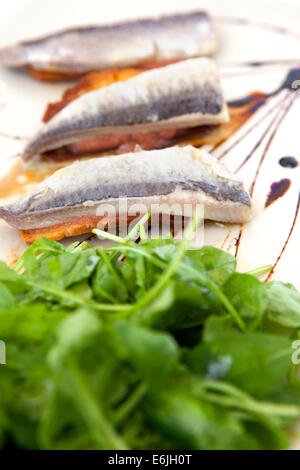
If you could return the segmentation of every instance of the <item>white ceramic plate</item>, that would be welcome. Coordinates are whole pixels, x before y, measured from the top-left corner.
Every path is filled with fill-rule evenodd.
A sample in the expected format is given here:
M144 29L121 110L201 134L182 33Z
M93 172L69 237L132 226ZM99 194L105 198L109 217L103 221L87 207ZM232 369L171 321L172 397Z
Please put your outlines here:
M186 0L176 7L174 0L153 0L149 2L137 0L111 0L107 2L96 0L24 0L21 4L0 27L0 46L19 40L36 36L68 26L90 23L102 23L169 12L206 8L216 17L216 27L220 45L216 57L220 67L227 100L242 98L256 90L267 94L275 91L283 82L290 70L300 68L300 3L295 1L260 0L251 2ZM253 190L253 220L242 228L238 226L223 226L211 223L205 224L205 242L229 251L237 256L239 270L244 271L267 264L275 265L272 278L292 283L300 290L299 261L299 244L300 224L297 215L299 207L299 165L296 169L284 168L278 163L283 156L293 156L300 162L299 122L300 102L298 95L287 90L283 90L266 100L236 134L215 151L231 169L237 170L245 160L239 172L246 185ZM15 162L11 157L20 151L25 141L8 138L3 135L31 136L39 126L47 102L58 100L67 85L63 83L52 84L37 82L21 71L12 71L0 68L0 177L6 174ZM22 253L26 246L20 239L18 232L0 221L0 257L10 262ZM272 184L283 180L290 180L282 185L289 188L284 195L265 208L268 193ZM270 65L248 66L249 62L260 62L271 61Z
M226 1L200 1L186 0L176 7L174 0L143 2L136 0L102 2L98 0L47 0L24 0L0 28L0 46L22 39L29 38L68 26L90 23L100 23L205 7L215 16L219 45L216 58L220 66L226 98L230 100L244 97L255 90L267 93L275 91L284 80L290 69L300 67L299 51L300 37L300 3L261 0L252 2ZM299 166L294 169L284 168L278 163L280 158L289 155L300 161L299 127L300 101L297 94L287 90L283 90L266 100L238 132L214 152L232 169L236 170L247 157L251 156L238 172L247 186L253 189L253 220L240 230L241 226L222 226L211 223L205 224L205 242L227 250L236 255L239 269L243 271L267 264L276 264L272 278L292 282L300 290L298 239L300 225L296 218L299 201ZM0 175L4 175L15 162L11 157L21 150L25 142L8 138L3 135L31 136L39 126L47 102L57 100L67 85L63 83L43 83L35 81L24 72L0 69ZM21 241L17 231L0 222L0 257L10 262L24 250L25 244ZM289 187L285 194L265 209L265 204L272 183L286 180L283 186ZM248 62L271 61L270 65L248 66Z

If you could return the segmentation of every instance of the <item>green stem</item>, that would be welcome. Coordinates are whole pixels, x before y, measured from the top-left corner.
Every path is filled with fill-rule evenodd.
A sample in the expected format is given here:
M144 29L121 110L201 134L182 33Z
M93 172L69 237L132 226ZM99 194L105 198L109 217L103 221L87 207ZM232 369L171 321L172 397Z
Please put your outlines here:
M75 295L70 292L57 289L53 289L49 287L42 286L35 282L27 281L27 284L31 286L49 294L72 302L77 305L82 306L89 306L97 310L106 312L106 311L110 312L114 312L122 310L128 310L128 304L117 304L113 305L101 303L82 300L79 295Z
M271 403L266 402L246 401L239 401L235 398L224 396L220 396L220 394L209 393L207 394L203 394L203 399L216 404L227 407L232 408L248 411L254 413L258 413L274 417L283 418L295 418L299 417L300 413L300 409L298 407L290 405L279 405Z
M196 280L198 278L199 282L203 284L213 292L214 292L217 297L234 319L241 330L245 331L246 327L244 322L234 307L223 292L221 290L213 281L202 275L192 267L188 265L185 265L184 268L192 273Z
M93 229L92 232L94 234L100 238L101 237L105 239L107 239L117 243L126 243L126 240L118 236L114 235L109 232L106 232L102 230L98 229Z
M103 249L98 247L97 251L100 255L104 263L107 267L108 269L114 277L119 283L123 284L123 286L124 286L126 290L127 288L125 284L121 278L116 270L111 263L106 253Z
M139 224L139 230L141 241L146 241L147 239L147 237L145 229L143 224Z
M151 216L151 211L150 208L147 212L132 229L128 234L126 238L127 240L131 240L135 236L138 231L140 231L140 227L146 223L149 219Z
M178 266L186 251L187 247L188 240L184 239L181 243L172 261L159 279L147 293L130 308L128 310L128 314L131 314L136 311L139 310L153 301L175 272Z
M83 419L86 423L89 429L91 434L101 449L118 450L128 450L128 447L124 440L119 436L113 427L105 417L99 404L95 399L88 387L81 372L71 360L66 371L69 371L72 384L72 392L71 397L75 403Z
M91 231L97 236L106 239L108 239L117 243L121 243L123 244L132 239L137 232L142 230L141 229L141 228L150 217L151 216L151 212L149 209L146 214L142 217L128 234L125 239L102 230L98 229L95 229Z
M77 252L85 248L85 245L89 245L85 241L81 243L78 241L67 246L66 249L67 252L71 252L72 253Z
M184 239L180 243L178 249L173 258L171 262L166 269L162 274L160 278L141 299L136 302L132 307L128 309L128 315L142 308L152 302L167 283L172 276L175 272L183 257L186 251L193 234L198 226L199 219L195 213L189 225L186 230Z
M201 388L206 389L216 390L216 391L231 395L243 400L248 399L249 397L250 396L233 385L225 382L212 380L206 380L201 382Z
M13 270L18 273L19 273L19 271L23 268L24 264L24 262L23 258L20 258L15 264L13 268Z
M245 323L231 303L226 296L218 287L214 282L208 280L207 285L207 286L210 290L214 292L221 302L232 316L241 330L245 332L246 328Z
M200 389L203 388L203 394L204 398L226 406L239 408L258 413L267 414L278 417L292 417L297 418L300 414L300 408L294 405L276 404L265 402L258 402L246 393L232 385L224 382L207 380L202 382ZM210 393L210 390L218 392L215 394ZM225 394L223 396L219 393Z
M77 246L73 248L72 252L74 253L81 252L90 247L92 245L90 245L85 241L81 243Z
M147 387L145 383L140 383L137 387L127 400L120 406L119 407L115 412L112 419L114 424L116 425L120 425L130 414L138 404L141 400L145 394L147 390Z
M105 248L103 248L103 251L108 252L114 251L119 252L131 252L136 253L143 256L153 263L155 265L163 270L164 269L165 269L166 264L147 252L143 250L141 246L137 247L132 246L128 245L127 246L123 245L125 246L113 246Z
M132 313L150 303L158 294L165 285L176 270L186 250L187 244L189 239L186 236L182 241L180 247L172 261L164 272L162 276L153 287L149 290L147 294L141 298L138 302L131 307L128 307L128 312L124 309L121 315L122 317ZM241 330L245 331L246 327L244 322L234 307L223 292L219 288L215 283L192 268L191 266L185 265L184 267L194 274L192 275L212 291L214 292L226 309L231 315ZM129 246L109 247L104 251L133 251L146 257L160 268L165 270L165 263L162 262L148 253L141 250L142 249ZM192 222L186 232L190 237L195 230L196 222L193 218Z
M245 273L247 274L255 276L259 276L260 275L268 272L272 269L272 265L269 264L269 265L262 266L262 267L251 270Z
M106 299L110 302L115 305L117 304L118 306L118 301L111 295L103 289L99 288L99 286L98 285L97 292L100 294Z

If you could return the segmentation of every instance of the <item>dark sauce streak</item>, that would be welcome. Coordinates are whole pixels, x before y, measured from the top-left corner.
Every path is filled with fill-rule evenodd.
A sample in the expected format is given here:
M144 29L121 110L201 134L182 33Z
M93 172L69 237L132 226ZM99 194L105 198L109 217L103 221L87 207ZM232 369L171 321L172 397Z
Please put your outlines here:
M237 174L250 159L255 152L260 146L264 139L268 134L270 130L276 122L278 118L278 116L280 116L282 112L282 108L281 106L285 103L286 97L285 95L284 98L277 103L275 109L279 108L277 112L266 129L263 133L259 139L255 144L249 153L240 164L235 171Z
M90 235L80 242L79 245L80 245L86 242L90 241L97 236L93 234L90 234Z
M294 87L293 88L294 81L298 81L300 85L300 68L295 68L290 70L282 84L275 91L270 94L270 96L273 96L280 92L281 90L286 89L287 89L294 92L298 89Z
M272 60L250 61L245 61L235 62L229 63L231 62L222 63L219 65L224 66L239 67L239 68L243 67L254 68L260 68L272 66L286 66L297 65L300 63L300 59L298 58L294 58L296 59L278 59Z
M300 39L300 34L289 29L268 24L257 21L241 19L232 17L220 17L215 17L215 20L225 23L233 23L243 25L248 25L270 30L281 34L293 36ZM288 236L282 249L277 259L267 277L265 281L269 281L274 273L275 269L281 258L291 237L292 233L294 229L299 212L300 204L300 192L299 194L295 214ZM285 111L285 112L272 134L267 144L263 155L260 162L251 188L253 194L255 183L263 161L270 145L282 121L289 109L289 106ZM288 74L287 78L281 86L273 95L277 93L284 88L294 89L291 87L292 81L299 79L299 68L297 74L293 70ZM284 167L291 168L295 168L299 163L292 157L284 157L278 162ZM236 241L236 257L239 247L242 233L241 229L239 235Z
M240 230L235 242L235 258L237 258L238 253L240 245L240 243L243 231L243 225L240 225Z
M291 185L291 180L286 178L276 182L272 183L271 187L266 200L265 207L266 208L270 206L270 205L281 197L287 192Z
M29 137L13 135L8 134L4 132L0 131L0 137L1 137L13 140L20 141L29 141L30 139Z
M253 100L253 94L249 94L251 95L248 95L239 99L229 101L227 104L231 107L239 107L244 106L252 102Z
M292 59L290 60L264 61L260 63L242 62L233 63L233 64L228 63L222 64L224 68L225 67L229 67L229 70L222 70L221 74L223 78L236 78L244 76L249 76L253 75L257 76L258 73L271 72L272 70L295 68L295 67L299 68L300 63L300 59ZM234 70L235 67L238 70Z
M287 246L293 232L296 222L299 213L300 203L300 194L299 192L297 204L294 217L293 220L288 236L281 251L274 264L265 281L266 282L270 280L275 271L275 269L279 262Z
M249 111L250 113L254 113L257 110L264 104L265 104L266 100L265 98L261 100L259 100L250 107Z
M236 108L248 105L248 104L253 103L247 110L248 113L252 113L254 112L262 106L266 101L268 97L268 95L261 93L260 94L256 93L251 93L251 94L239 99L233 100L228 102L229 107Z
M290 91L288 94L288 101L286 95L279 103L280 108L273 119L268 127L261 137L252 150L240 165L236 171L237 172L242 168L245 163L249 160L257 148L259 147L263 140L275 123L275 126L271 135L268 140L263 152L262 156L259 162L255 175L249 191L251 196L253 195L255 185L261 168L264 160L272 142L279 128L291 107L291 105L297 95L298 94L293 94L291 99L290 96ZM288 87L291 82L291 79L295 80L295 75L289 73L283 84L278 88L277 93L282 90ZM243 232L241 227L239 234L236 240L236 244L235 256L237 259L238 252L240 245L241 239ZM287 244L293 229L292 227L290 234L287 240L277 261L269 274L268 279L269 279L283 252ZM285 104L283 112L280 104ZM298 200L297 215L299 208L299 202Z
M294 100L297 95L295 94L294 94L285 107L283 112L280 116L280 118L276 123L272 133L271 134L266 144L262 155L257 168L254 178L249 191L251 196L253 195L254 190L257 179L261 168L266 156L269 149L274 138L278 131L280 126L284 120L291 108L291 106Z
M251 94L245 97L239 99L233 100L228 103L231 108L246 106L250 104L252 100L254 104L248 108L249 116L265 104L268 98L276 96L283 90L287 90L295 92L297 90L292 86L296 79L300 81L300 68L296 68L290 70L281 85L271 93L267 94L260 93L260 97L258 99L258 94ZM281 104L284 104L285 97L280 101L259 120L255 125L250 128L228 148L219 156L220 160L233 148L239 143L253 130L273 111L277 108L280 109L264 133L248 155L244 159L236 170L236 174L252 156L272 127L278 116L281 112ZM255 66L261 65L261 62L257 62ZM257 100L254 100L256 96Z
M224 249L225 244L227 241L232 231L230 230L232 229L230 229L227 234L222 243L220 247L220 249Z
M286 157L282 157L279 161L279 164L283 167L292 169L297 167L298 166L298 162L295 157L289 156L284 156Z
M216 15L214 18L216 22L235 24L243 26L249 26L256 27L260 29L268 30L280 34L293 36L300 40L300 34L293 30L287 28L251 19L242 18L227 16Z
M254 190L257 179L264 160L272 142L275 136L279 129L279 128L290 109L293 102L297 96L297 94L293 94L291 99L289 93L289 99L288 103L285 107L283 112L280 117L275 126L272 133L267 142L260 160L252 183L249 192L252 197ZM296 219L298 214L299 208L300 194L299 198L295 218L287 240L275 264L269 274L267 279L269 279L273 272L282 254L283 253L288 242L294 227ZM241 229L236 243L236 252L235 256L237 257L237 255L242 235L242 231ZM278 114L278 112L276 117L275 115L275 121Z
M246 130L241 136L219 155L218 159L220 160L222 159L237 145L255 129L257 128L257 126L261 124L267 117L268 116L274 112L278 106L277 102L276 105L271 108L253 125ZM280 103L281 105L281 100Z
M288 112L291 104L296 94L294 94L292 98L285 107L282 113L281 105L278 112L275 116L266 130L255 145L251 151L246 157L236 170L236 174L240 170L251 157L255 151L260 145L261 143L275 123L275 127L269 139L265 148L261 159L259 163L255 177L250 189L250 193L252 196L257 177L264 159L271 144L278 130L280 125ZM292 69L288 74L286 78L279 88L270 94L269 96L273 96L277 94L284 89L293 90L292 85L295 80L300 80L300 69ZM284 104L285 98L278 104ZM276 119L280 116L279 120Z
M246 64L247 66L252 67L258 67L266 64L266 61L262 62L264 61L259 61L255 62L250 62Z

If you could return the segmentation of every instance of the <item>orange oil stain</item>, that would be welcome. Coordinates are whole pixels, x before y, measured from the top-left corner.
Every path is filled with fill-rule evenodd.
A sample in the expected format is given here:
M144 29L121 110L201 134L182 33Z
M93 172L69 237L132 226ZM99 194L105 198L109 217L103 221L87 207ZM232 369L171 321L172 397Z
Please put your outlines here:
M64 165L51 165L47 166L43 169L31 168L25 168L23 162L21 159L16 162L8 172L0 181L0 198L6 198L10 196L18 194L19 195L26 193L26 188L29 184L42 182L45 178L49 176Z

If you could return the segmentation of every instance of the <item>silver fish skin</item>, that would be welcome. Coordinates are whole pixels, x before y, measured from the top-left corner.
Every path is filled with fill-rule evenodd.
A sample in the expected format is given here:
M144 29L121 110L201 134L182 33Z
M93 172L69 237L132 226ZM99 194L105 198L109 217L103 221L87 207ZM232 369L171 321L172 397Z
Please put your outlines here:
M41 128L24 149L23 158L29 158L36 154L72 143L96 137L117 133L130 133L179 128L185 128L211 124L219 124L229 120L227 106L223 96L218 71L214 61L207 58L198 58L184 61L161 68L148 71L121 82L115 83L103 88L86 93L70 103Z
M210 55L214 52L216 43L214 28L210 17L205 11L196 11L188 13L178 14L156 18L130 21L112 25L92 26L75 28L48 35L39 39L22 42L18 44L6 47L0 50L0 63L8 67L20 67L28 65L39 70L67 73L84 73L95 70L134 66L150 61L155 61L159 62L177 60L193 57Z
M79 217L98 216L104 208L106 213L113 213L126 200L126 211L130 212L137 205L143 204L146 211L150 208L154 213L153 204L163 205L163 210L158 206L157 211L177 215L186 203L194 207L198 204L203 204L205 218L222 222L241 223L249 220L251 204L249 196L242 183L236 176L230 172L205 150L190 146L180 147L176 146L165 149L124 154L76 162L58 171L41 183L36 190L10 205L0 207L0 216L12 226L22 230L37 229L71 221Z

